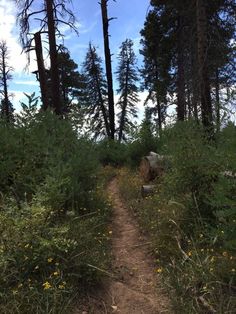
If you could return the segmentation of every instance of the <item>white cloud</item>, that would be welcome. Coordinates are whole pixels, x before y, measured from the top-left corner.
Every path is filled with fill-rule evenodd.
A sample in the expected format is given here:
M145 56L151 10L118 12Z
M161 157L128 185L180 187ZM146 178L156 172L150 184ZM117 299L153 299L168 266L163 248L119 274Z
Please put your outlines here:
M26 97L22 91L12 90L10 90L9 93L13 95L12 100L13 106L15 110L16 113L19 113L21 109L21 107L20 103L26 101Z
M24 71L27 63L27 59L26 55L22 51L22 47L20 46L18 38L19 34L16 34L16 8L13 1L5 0L0 0L0 30L1 28L0 40L5 40L9 49L9 54L10 56L9 61L9 65L14 68L14 72L18 74ZM36 63L32 62L29 67L27 71L31 72L36 69ZM32 53L31 56L32 61L34 61L34 53Z
M14 81L15 84L20 85L35 86L39 86L39 82L31 80L26 80L28 81Z

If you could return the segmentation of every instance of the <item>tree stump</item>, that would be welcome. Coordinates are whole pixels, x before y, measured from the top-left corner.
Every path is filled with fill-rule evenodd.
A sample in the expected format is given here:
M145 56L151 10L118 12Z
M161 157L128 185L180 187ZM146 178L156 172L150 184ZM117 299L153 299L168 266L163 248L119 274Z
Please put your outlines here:
M160 155L154 152L150 152L148 156L143 157L140 164L140 173L145 182L149 182L153 180L157 177L161 177L163 175L164 171L164 166L165 156Z

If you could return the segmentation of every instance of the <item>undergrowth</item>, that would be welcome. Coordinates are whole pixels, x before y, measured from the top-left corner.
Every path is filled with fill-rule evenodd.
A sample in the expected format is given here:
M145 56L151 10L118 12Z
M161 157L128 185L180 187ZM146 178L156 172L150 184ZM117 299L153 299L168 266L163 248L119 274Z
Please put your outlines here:
M102 176L97 158L94 152L94 144L85 139L78 139L69 121L59 119L49 112L37 114L30 109L23 113L14 124L0 123L0 144L1 148L0 157L0 257L0 313L7 314L17 313L22 314L73 313L73 307L88 286L97 284L109 265L109 225L110 207L104 192L105 181Z
M167 155L171 162L171 166L162 177L156 179L156 193L143 199L140 194L142 182L138 174L126 169L120 170L119 179L121 194L129 205L138 215L141 228L148 233L151 239L156 260L156 271L164 275L162 277L173 302L173 308L176 313L235 313L236 302L236 180L232 175L236 172L235 143L236 134L234 126L230 126L223 130L215 143L206 142L202 127L189 123L178 125L166 131L164 135L162 152Z

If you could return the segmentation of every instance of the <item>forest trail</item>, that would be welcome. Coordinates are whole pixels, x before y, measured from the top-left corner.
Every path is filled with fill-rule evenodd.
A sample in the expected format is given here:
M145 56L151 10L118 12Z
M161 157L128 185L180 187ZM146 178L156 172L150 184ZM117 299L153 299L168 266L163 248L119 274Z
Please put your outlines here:
M135 218L132 214L125 206L120 197L117 178L114 178L109 184L107 189L109 197L113 205L113 212L111 229L112 231L112 260L110 276L104 279L99 289L92 296L88 296L87 302L87 306L83 307L83 310L76 311L76 314L111 314L115 313L120 314L169 314L173 313L171 309L169 300L165 292L159 276L155 270L153 256L151 258L149 244L140 233L138 224Z
M133 216L127 209L121 199L119 193L117 180L115 177L110 183L108 187L108 193L113 203L112 246L112 257L113 255L112 268L116 279L109 280L106 303L108 306L107 313L136 314L148 314L171 313L169 301L165 293L157 273L155 271L153 258L150 255L147 242L140 234L138 225Z

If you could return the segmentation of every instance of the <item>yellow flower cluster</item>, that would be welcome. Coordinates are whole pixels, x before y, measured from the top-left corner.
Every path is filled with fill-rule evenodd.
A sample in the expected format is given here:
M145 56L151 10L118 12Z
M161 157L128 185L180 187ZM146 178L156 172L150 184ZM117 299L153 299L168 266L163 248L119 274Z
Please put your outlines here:
M44 284L43 282L43 285L42 285L45 291L46 290L47 290L53 287L51 285L47 280Z

